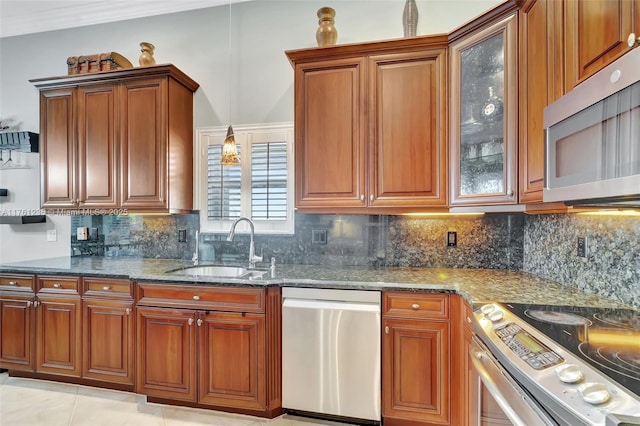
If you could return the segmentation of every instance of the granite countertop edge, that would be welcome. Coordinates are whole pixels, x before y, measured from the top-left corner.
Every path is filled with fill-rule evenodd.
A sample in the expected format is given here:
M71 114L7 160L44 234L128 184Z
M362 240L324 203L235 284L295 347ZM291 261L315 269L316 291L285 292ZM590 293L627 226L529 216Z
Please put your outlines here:
M20 262L0 264L0 273L13 274L61 275L133 280L137 282L154 282L171 284L258 287L309 287L339 289L377 290L381 291L396 290L420 292L443 292L461 295L464 300L473 305L487 302L522 303L620 308L633 308L620 302L536 276L527 272L486 269L423 268L409 267L385 267L381 268L349 266L341 267L318 265L277 265L274 276L267 269L266 278L250 279L174 275L166 272L194 265L189 261L169 259L128 259L73 257L61 257Z

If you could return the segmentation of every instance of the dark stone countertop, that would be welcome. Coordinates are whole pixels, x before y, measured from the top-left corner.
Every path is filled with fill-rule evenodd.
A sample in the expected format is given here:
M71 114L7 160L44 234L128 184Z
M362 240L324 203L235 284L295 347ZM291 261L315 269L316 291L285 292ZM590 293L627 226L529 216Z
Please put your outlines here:
M481 269L420 268L402 267L331 267L316 265L295 265L285 264L277 265L274 276L268 272L260 279L246 279L171 275L168 271L193 265L189 261L165 259L88 257L60 257L46 259L0 264L0 273L24 273L44 275L64 275L124 278L141 282L146 281L203 285L247 286L286 286L376 290L399 290L423 292L449 292L459 294L469 303L498 302L531 303L547 305L563 305L609 307L630 307L613 300L589 293L574 287L569 287L525 272ZM261 269L269 269L265 264Z

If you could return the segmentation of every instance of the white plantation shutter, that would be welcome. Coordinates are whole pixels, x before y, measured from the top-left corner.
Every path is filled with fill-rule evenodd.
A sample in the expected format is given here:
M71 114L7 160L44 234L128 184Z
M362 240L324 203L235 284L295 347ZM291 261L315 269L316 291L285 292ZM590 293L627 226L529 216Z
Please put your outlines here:
M234 125L234 132L241 165L223 167L220 163L222 149L227 127L196 129L195 190L195 203L200 212L200 231L205 232L228 232L231 222L241 216L248 217L254 221L256 233L292 234L294 230L293 197L293 124L283 124L240 126Z

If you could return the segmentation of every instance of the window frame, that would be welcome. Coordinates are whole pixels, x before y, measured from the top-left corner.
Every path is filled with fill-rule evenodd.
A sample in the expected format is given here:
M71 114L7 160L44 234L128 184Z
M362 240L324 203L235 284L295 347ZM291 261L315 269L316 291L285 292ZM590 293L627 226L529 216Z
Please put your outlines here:
M236 143L241 146L242 157L240 158L241 176L241 216L251 218L252 188L251 164L252 144L272 142L286 142L287 194L287 211L285 220L274 220L252 219L255 226L255 234L264 234L293 235L295 223L294 194L294 154L293 149L294 134L292 122L242 125L233 126ZM196 133L194 151L194 207L199 210L200 226L200 232L209 233L227 233L234 220L219 219L215 220L208 219L208 177L208 145L213 144L222 144L226 136L228 126L217 126L196 128ZM245 221L238 224L237 233L243 233L249 232L249 226Z

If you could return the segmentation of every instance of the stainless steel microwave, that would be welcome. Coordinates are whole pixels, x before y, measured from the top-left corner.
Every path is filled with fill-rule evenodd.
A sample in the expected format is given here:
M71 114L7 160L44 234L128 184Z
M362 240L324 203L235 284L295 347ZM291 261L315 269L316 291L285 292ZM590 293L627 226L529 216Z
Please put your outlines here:
M545 202L563 201L569 205L604 205L640 207L640 47L633 50L580 84L570 92L545 108L544 113L545 143L545 168L543 198Z

